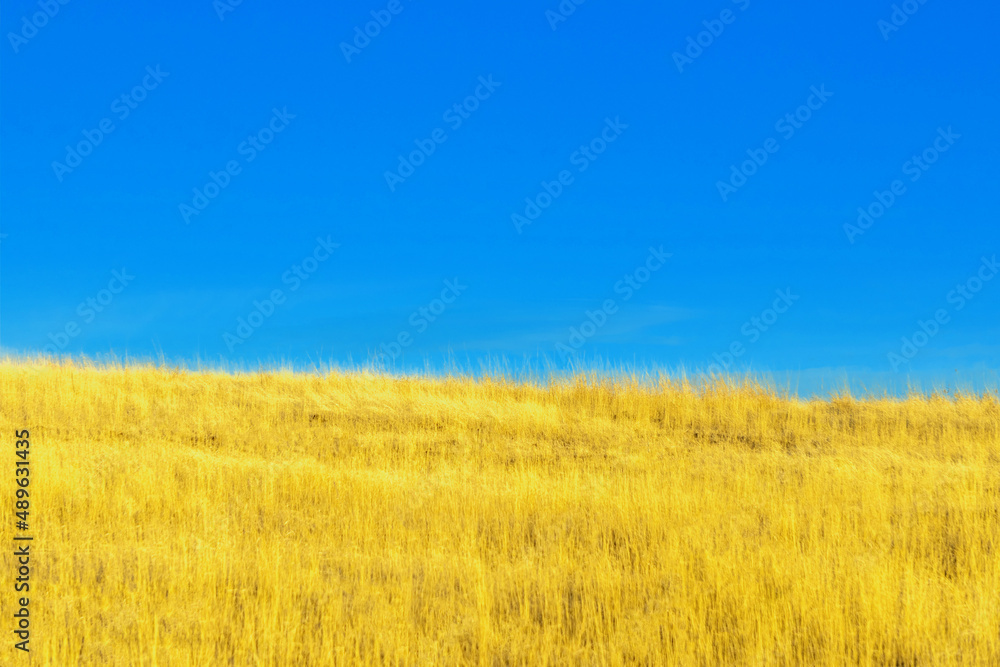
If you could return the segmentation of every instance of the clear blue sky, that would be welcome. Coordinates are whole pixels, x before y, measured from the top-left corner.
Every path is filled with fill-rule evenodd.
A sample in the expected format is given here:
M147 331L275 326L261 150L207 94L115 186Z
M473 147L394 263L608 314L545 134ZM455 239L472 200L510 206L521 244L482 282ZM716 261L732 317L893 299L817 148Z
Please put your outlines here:
M380 351L397 371L492 357L651 366L769 370L810 391L844 378L875 385L995 377L1000 361L1000 284L988 262L1000 249L996 196L1000 153L996 5L980 3L823 3L792 7L750 0L683 3L585 2L431 3L411 0L329 3L92 3L5 2L0 52L0 345L9 352L108 353L252 363L262 360L363 362Z

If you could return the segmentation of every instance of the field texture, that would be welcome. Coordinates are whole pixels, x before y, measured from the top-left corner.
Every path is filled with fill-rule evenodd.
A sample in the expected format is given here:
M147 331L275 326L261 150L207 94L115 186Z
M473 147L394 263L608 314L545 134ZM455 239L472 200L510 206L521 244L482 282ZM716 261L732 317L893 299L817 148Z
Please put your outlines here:
M362 374L237 376L8 361L0 363L0 428L8 462L0 487L5 508L14 506L15 430L31 430L32 664L43 665L545 665L675 664L680 665L1000 665L1000 404L994 397L914 398L903 401L788 401L751 387L699 390L665 382L655 388L582 380L540 388L497 381L398 379ZM14 548L3 547L1 610L7 637L0 664L28 664L12 643ZM12 508L3 522L7 546L15 532Z

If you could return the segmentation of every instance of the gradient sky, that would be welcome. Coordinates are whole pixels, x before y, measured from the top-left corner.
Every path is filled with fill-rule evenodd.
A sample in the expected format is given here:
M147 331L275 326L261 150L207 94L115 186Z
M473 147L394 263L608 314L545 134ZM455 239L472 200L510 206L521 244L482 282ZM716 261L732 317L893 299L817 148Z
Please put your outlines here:
M795 7L749 0L667 4L625 1L468 3L420 1L319 3L89 3L58 3L6 2L0 26L0 263L0 343L7 352L113 353L255 364L259 360L362 362L380 351L395 369L438 367L447 359L547 359L554 363L772 370L811 392L843 378L878 385L993 378L1000 363L1000 283L982 263L1000 252L996 196L999 164L997 5L971 2L815 3ZM888 206L866 229L851 231L860 207L879 213L876 190ZM240 325L277 290L282 292L271 314ZM529 225L526 197L547 205ZM212 174L226 186L200 201ZM399 163L423 146L412 171ZM670 257L650 260L650 247Z

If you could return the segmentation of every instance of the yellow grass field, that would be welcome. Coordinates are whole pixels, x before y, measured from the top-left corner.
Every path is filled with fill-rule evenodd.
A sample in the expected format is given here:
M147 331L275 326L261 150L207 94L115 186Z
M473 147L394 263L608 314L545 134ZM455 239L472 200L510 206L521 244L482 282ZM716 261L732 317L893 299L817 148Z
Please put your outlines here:
M1000 665L1000 404L993 395L880 400L791 401L752 386L700 388L664 381L657 386L581 379L542 387L495 380L396 379L367 373L226 375L155 368L8 360L0 363L0 431L6 456L0 489L5 514L0 665L29 664L14 644L15 431L31 431L31 665L844 665Z

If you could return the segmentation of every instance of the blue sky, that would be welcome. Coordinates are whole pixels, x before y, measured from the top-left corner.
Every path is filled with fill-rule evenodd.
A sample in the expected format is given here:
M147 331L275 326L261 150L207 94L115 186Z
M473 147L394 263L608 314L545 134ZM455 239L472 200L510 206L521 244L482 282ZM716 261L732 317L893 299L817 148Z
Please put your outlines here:
M884 386L995 378L1000 361L1000 284L991 260L1000 250L996 200L1000 132L996 124L998 62L993 31L1000 9L981 3L824 3L794 8L751 0L684 3L675 7L636 2L427 2L262 3L101 4L6 2L0 26L0 278L0 345L8 352L108 353L255 364L259 360L363 362L377 355L397 370L439 368L450 358L474 364L485 358L649 367L770 371L808 393L842 381Z

